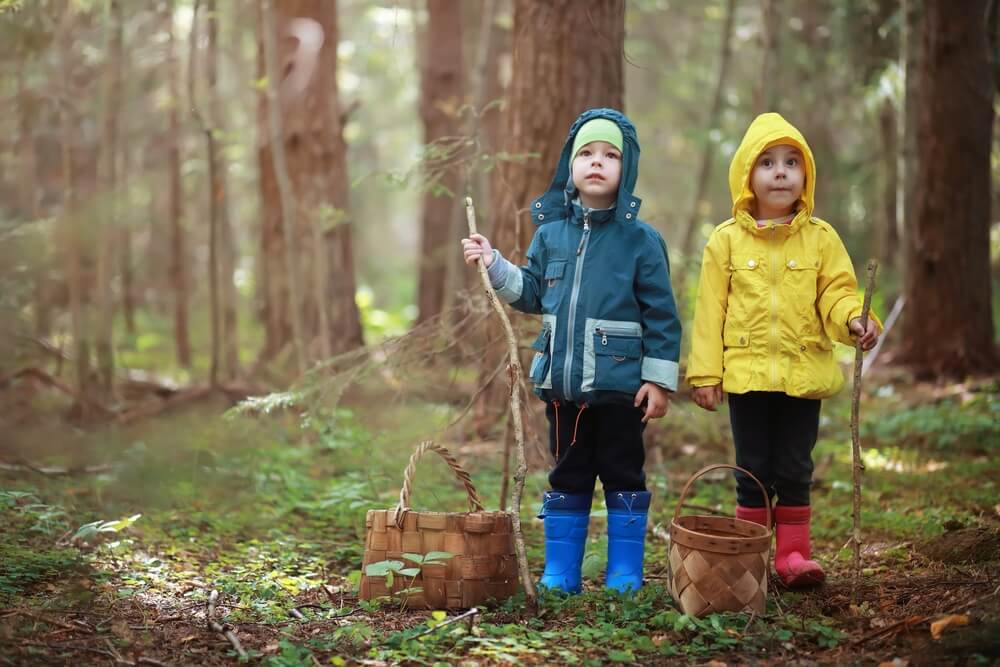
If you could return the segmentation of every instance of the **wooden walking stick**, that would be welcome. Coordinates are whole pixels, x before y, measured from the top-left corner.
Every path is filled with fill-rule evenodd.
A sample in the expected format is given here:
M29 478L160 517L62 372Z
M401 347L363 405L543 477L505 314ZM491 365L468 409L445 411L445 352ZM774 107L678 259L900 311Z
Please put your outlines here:
M484 261L477 261L480 276L486 292L488 300L502 321L508 345L510 362L511 417L513 424L517 453L517 463L511 510L516 553L521 581L529 604L533 609L536 604L536 596L527 563L527 559L520 518L520 506L527 470L525 455L523 424L521 410L521 388L522 369L518 354L516 338L509 318L498 298L490 282ZM466 197L466 215L470 235L477 233L474 207L471 197Z
M863 361L863 353L859 336L856 346L852 398L851 428L853 455L853 530L851 540L853 546L854 574L853 597L857 603L861 574L861 563L860 559L861 541L860 529L861 509L861 474L864 469L861 457L861 448L859 431L860 401ZM877 261L871 259L867 266L867 278L861 318L861 325L864 330L867 326L870 306L878 265Z

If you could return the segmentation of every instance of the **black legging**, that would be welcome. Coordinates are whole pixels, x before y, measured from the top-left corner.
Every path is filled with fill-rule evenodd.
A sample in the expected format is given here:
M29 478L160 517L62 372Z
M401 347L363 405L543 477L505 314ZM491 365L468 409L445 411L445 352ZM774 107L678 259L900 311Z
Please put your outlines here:
M556 465L549 475L551 489L571 493L593 493L596 480L599 476L605 491L646 491L644 469L645 455L642 436L645 426L642 422L644 410L632 406L615 404L581 407L571 403L560 402L557 407L552 403L547 403L546 412L550 427L550 450L556 459Z
M750 392L729 395L730 418L735 446L737 465L750 471L762 482L772 499L777 495L777 504L789 506L809 505L813 465L811 453L817 441L821 400L795 398L779 392ZM763 507L764 503L759 487L743 473L735 472L738 504L747 507Z

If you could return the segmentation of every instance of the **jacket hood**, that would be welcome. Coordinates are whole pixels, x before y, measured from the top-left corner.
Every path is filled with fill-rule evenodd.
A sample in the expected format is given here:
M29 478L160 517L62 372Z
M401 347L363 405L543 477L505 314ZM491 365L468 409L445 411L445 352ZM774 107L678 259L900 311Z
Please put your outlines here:
M636 222L642 200L633 195L638 173L639 146L635 128L629 119L619 111L609 108L598 108L585 111L572 124L563 146L554 176L546 192L531 202L531 218L537 226L552 220L572 217L572 203L577 193L571 177L572 146L576 135L582 125L588 121L597 118L605 118L616 123L622 131L623 140L621 180L614 210L614 219L620 222Z
M750 186L750 175L760 154L772 146L780 144L789 144L795 146L803 154L805 173L805 184L793 225L811 216L814 208L816 173L814 157L804 137L798 129L777 113L769 112L757 116L750 125L739 146L730 165L729 174L729 184L733 205L733 217L744 223L754 223L752 209L755 197Z

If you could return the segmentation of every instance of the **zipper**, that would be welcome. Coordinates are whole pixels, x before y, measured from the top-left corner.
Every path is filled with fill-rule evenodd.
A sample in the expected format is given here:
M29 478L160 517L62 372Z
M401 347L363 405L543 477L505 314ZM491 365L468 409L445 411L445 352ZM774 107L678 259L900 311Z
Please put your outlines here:
M567 329L567 351L564 366L564 378L563 389L565 397L569 400L573 400L574 392L571 383L572 364L574 355L574 334L577 305L582 277L582 271L591 229L590 224L590 209L584 209L583 218L583 232L577 250L577 260L574 275L574 279L569 307L569 313Z
M633 329L620 327L610 327L605 325L600 327L595 328L595 333L601 336L601 345L607 345L608 337L635 338L639 337Z
M775 228L772 223L769 233L770 238L769 243L770 304L770 334L769 338L770 358L770 387L772 391L777 390L777 358L778 351L776 327L779 307L778 292L775 281L775 269L777 265L775 251Z

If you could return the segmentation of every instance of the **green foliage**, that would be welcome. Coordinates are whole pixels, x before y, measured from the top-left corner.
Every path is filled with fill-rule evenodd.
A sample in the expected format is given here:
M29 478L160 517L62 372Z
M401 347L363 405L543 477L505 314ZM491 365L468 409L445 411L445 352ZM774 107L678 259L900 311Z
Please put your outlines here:
M422 588L413 586L416 576L421 573L421 568L427 565L443 565L445 560L453 558L454 554L443 551L431 551L426 554L402 553L403 558L417 564L420 567L405 567L403 562L395 560L385 560L371 563L366 567L365 574L370 577L385 577L386 586L392 588L396 575L410 578L409 584L403 589L395 593L399 599L401 609L405 609L408 596L422 592Z
M870 439L877 445L891 444L935 450L957 447L969 451L991 446L995 451L998 431L997 416L1000 412L1000 392L994 391L981 394L961 404L951 401L945 401L928 405L921 405L893 412L887 415L880 415L878 419L864 422L861 432L863 438Z
M0 490L0 521L5 527L0 533L0 605L22 593L31 585L64 575L79 568L82 563L80 555L76 550L52 545L54 536L65 529L67 512L62 508L42 502L34 491Z

